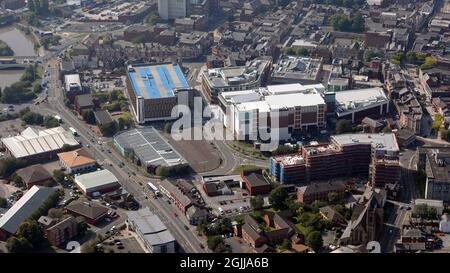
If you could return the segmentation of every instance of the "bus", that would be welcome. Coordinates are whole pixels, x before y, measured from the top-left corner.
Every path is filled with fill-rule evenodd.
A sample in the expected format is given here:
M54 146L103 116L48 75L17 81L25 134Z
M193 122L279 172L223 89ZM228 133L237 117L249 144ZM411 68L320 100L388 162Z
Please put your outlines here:
M74 136L78 136L78 134L76 130L72 127L70 127L69 130L73 135Z
M147 183L149 190L151 190L155 195L156 196L160 196L160 193L158 189L153 183L149 182Z

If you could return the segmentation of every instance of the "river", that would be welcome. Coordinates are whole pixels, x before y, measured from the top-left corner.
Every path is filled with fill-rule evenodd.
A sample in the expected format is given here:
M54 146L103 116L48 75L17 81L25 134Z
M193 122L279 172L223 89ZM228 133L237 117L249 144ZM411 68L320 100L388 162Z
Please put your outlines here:
M34 45L32 41L23 33L15 27L6 27L4 28L0 28L0 40L4 41L14 52L16 56L36 56L37 54L34 49ZM23 74L23 70L11 70L7 71L0 71L0 89L10 85L15 82L19 81L22 74Z

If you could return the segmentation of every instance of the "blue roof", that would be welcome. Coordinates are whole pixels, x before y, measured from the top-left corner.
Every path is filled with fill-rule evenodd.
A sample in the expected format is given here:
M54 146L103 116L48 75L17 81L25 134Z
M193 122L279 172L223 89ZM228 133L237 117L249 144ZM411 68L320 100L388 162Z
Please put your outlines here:
M135 69L128 72L128 76L136 96L141 96L147 99L154 99L175 96L174 89L179 88L186 88L190 87L181 70L179 65L175 64L157 64L159 65L137 66Z

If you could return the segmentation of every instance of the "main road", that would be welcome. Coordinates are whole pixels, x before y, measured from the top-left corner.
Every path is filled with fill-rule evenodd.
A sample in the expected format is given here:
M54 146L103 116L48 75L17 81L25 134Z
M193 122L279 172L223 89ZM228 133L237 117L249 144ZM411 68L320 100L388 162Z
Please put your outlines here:
M53 59L49 59L45 66L51 65L47 68L50 75L48 93L48 102L43 101L39 106L33 105L31 108L36 111L45 114L59 115L67 126L73 127L77 130L80 140L84 145L89 144L89 150L92 155L108 169L116 175L123 183L124 188L134 196L142 205L150 208L154 213L158 215L172 233L183 250L187 252L207 252L207 250L200 247L202 241L196 236L194 228L184 229L189 225L184 217L176 217L171 213L176 210L161 198L157 199L153 199L148 193L145 186L149 179L139 174L136 167L131 165L112 149L105 147L106 143L101 143L93 131L82 121L64 105L64 97L62 85L59 79L59 73L58 62ZM124 163L124 166L119 166L120 161Z

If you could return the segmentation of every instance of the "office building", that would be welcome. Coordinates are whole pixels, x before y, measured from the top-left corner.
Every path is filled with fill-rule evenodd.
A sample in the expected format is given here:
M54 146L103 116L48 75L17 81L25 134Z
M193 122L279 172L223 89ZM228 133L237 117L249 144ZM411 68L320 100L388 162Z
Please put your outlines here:
M329 144L323 144L307 145L302 147L300 153L294 156L290 155L270 158L270 175L277 181L284 183L292 183L296 184L310 181L323 180L327 180L342 176L353 176L357 175L368 176L372 185L376 187L384 187L385 184L398 182L400 178L400 168L398 158L399 148L394 134L345 134L332 136Z
M299 83L304 84L315 84L320 83L320 73L322 69L322 59L320 59L305 57L291 56L283 55L275 66L271 76L271 82L274 84Z
M146 122L177 119L179 114L172 115L175 106L180 105L185 105L189 107L192 103L193 97L193 91L189 86L179 65L170 63L160 63L162 64L142 65L129 65L128 70L126 84L132 110L138 123L142 124Z
M158 0L158 12L160 17L164 20L172 20L178 18L183 18L188 16L188 11L189 1L191 0Z
M248 62L245 66L237 66L222 68L215 68L206 70L202 72L201 77L202 91L209 101L216 101L217 96L224 92L249 90L264 86L267 80L271 69L272 63L271 58L259 58Z
M326 104L319 91L324 86L318 85L284 84L286 85L273 85L248 91L223 92L219 97L219 101L223 111L227 114L223 119L225 127L232 131L235 138L241 140L260 140L260 131L269 129L280 140L286 140L290 139L292 134L301 130L307 130L313 128L324 128L326 125L325 113L326 115ZM278 125L274 124L275 119L277 119Z
M385 115L389 112L389 101L382 88L377 87L373 88L341 91L335 93L335 112L337 117L347 119L353 122L361 122L366 117L379 118Z

